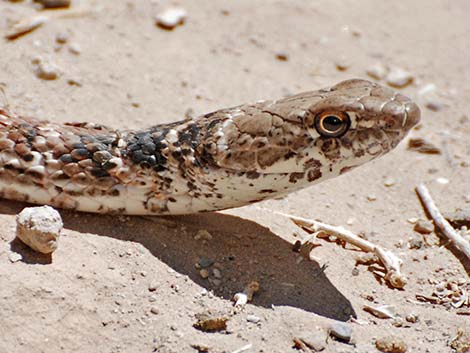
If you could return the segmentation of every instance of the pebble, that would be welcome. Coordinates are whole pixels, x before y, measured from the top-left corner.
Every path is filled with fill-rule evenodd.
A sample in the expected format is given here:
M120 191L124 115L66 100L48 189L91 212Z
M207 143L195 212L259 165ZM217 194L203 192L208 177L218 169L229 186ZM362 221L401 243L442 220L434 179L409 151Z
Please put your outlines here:
M412 323L416 323L418 320L418 316L415 314L408 314L405 319L407 320L405 321Z
M214 277L218 279L222 278L222 275L220 270L216 268L214 268L212 272L213 272Z
M420 239L412 238L414 239L409 240L409 241L408 245L409 249L420 249L424 246L424 242Z
M207 279L209 276L209 271L206 269L201 269L199 272L200 276L204 279Z
M70 43L68 48L69 52L75 55L77 55L81 54L81 50L82 52L80 45L76 43Z
M198 231L194 238L196 240L212 240L213 237L211 233L204 229L200 229L202 230L198 230Z
M387 178L384 182L384 186L389 187L390 187L396 184L396 180L392 178Z
M68 34L65 32L61 32L57 34L55 39L57 43L61 44L65 44L68 40Z
M338 58L335 62L336 69L339 71L345 71L349 69L351 65L345 56Z
M376 348L380 351L386 353L402 353L406 352L407 348L407 347L404 341L400 338L396 336L387 336L382 338L381 338L376 341Z
M217 312L213 312L209 310L202 313L195 314L197 321L194 325L195 328L205 332L215 332L219 331L226 330L227 326L228 317Z
M436 181L437 183L442 184L444 185L449 183L449 179L441 177L439 178L437 178Z
M370 67L366 70L366 74L368 75L372 78L377 80L381 80L382 79L386 76L388 72L388 67L381 63L376 63Z
M419 220L414 226L413 230L421 234L429 234L433 232L434 230L434 223L429 220Z
M445 108L445 104L435 97L430 97L426 103L425 102L425 107L430 110L434 112L438 112L444 109Z
M52 8L69 7L71 4L71 0L35 0L35 2L37 2L43 5L44 8Z
M389 85L395 88L403 88L413 83L414 79L413 75L409 72L403 69L397 67L393 67L388 73L385 78L388 85Z
M35 66L34 72L37 77L44 80L53 80L57 79L60 75L60 69L54 64L50 62L45 61L40 58L35 58L32 62Z
M288 61L289 57L287 53L281 52L279 52L275 54L275 58L279 61Z
M322 332L318 331L307 331L300 333L294 340L295 343L298 339L299 340L314 352L318 352L323 351L326 347L326 338Z
M209 352L211 348L205 344L195 343L196 344L191 344L190 346L195 349L198 353L207 353ZM158 352L158 349L157 350Z
M364 310L370 313L376 317L383 319L388 319L397 317L397 315L395 307L391 305L385 305L375 306L375 307L365 304L363 307Z
M81 87L83 84L81 79L77 77L71 77L67 79L67 84L71 85L69 86L74 86Z
M187 16L187 13L185 9L180 7L172 7L164 10L156 15L155 18L156 25L161 28L168 30L172 30L176 27L183 24L186 20Z
M151 313L157 315L161 312L159 310L156 306L152 306L150 310Z
M8 31L5 36L9 40L13 40L40 27L48 21L49 21L49 17L45 15L35 15L37 16L30 17L24 20L18 22L13 25Z
M368 194L370 195L367 195L367 200L369 201L373 201L377 200L377 199L376 195L372 194Z
M151 292L153 292L157 290L158 286L159 285L155 282L151 282L148 287L148 290Z
M40 207L28 207L22 210L16 217L17 224L16 235L20 240L34 250L46 254L51 253L57 249L59 237L63 227L63 223L60 215L56 210L49 206L42 206Z
M434 144L427 140L423 138L410 138L408 142L408 149L411 150L421 153L426 154L440 154L442 153L440 148L436 147Z
M261 321L261 318L257 317L259 316L251 315L247 315L246 320L249 322L253 323L257 323Z
M329 334L333 337L343 342L348 343L351 341L352 335L353 332L351 327L348 325L344 323L340 322L335 322L329 326Z
M14 252L9 254L9 258L10 262L14 263L22 260L22 255L18 253Z

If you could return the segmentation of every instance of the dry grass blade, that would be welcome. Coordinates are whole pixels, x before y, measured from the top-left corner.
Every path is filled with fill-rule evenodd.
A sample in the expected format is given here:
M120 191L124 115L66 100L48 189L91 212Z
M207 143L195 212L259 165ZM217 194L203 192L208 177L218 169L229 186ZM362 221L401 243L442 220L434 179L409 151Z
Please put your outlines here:
M334 226L313 220L307 219L286 214L280 213L280 214L289 218L298 226L311 232L317 232L321 231L334 236L344 241L357 247L366 252L370 252L375 254L386 269L386 273L384 278L393 288L403 288L407 282L406 277L402 274L400 269L403 261L390 251L383 248L369 241L362 238L348 230L338 226Z
M416 191L424 206L438 228L439 228L443 235L451 241L457 249L461 251L466 257L470 259L470 243L461 236L450 224L443 216L435 204L428 190L424 184L420 184L416 189Z

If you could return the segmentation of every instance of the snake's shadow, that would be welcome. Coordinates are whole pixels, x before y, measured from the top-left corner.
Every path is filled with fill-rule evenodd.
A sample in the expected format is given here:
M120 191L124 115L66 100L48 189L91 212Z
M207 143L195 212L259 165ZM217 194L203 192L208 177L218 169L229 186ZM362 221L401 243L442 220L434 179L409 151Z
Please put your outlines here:
M337 320L345 321L355 314L350 302L333 286L316 262L304 260L299 262L300 255L292 251L292 245L274 234L268 229L252 221L226 214L216 213L168 217L132 217L126 222L117 221L116 216L79 213L61 211L65 227L82 233L90 233L126 241L138 242L148 249L153 255L181 274L189 276L192 281L221 297L231 301L234 294L241 291L251 281L258 281L262 290L254 297L253 304L269 308L273 306L291 306ZM211 276L207 279L202 278L195 264L202 258L206 265L215 262L208 269ZM194 239L199 230L207 230L212 236L211 240ZM219 268L222 275L220 279L215 278L212 274L215 267ZM23 257L27 259L27 255L23 250Z

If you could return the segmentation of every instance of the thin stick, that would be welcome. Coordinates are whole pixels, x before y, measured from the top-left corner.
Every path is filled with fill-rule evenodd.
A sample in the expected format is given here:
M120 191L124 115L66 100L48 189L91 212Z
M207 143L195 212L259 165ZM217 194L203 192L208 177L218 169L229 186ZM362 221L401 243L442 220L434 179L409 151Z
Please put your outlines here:
M403 288L407 282L406 277L401 273L400 269L403 261L391 252L360 237L350 231L338 226L334 226L317 221L278 212L276 213L289 218L298 226L313 232L317 232L321 231L334 236L355 246L366 252L371 252L375 254L384 266L386 270L384 278L393 288Z
M449 223L443 216L435 204L428 190L424 184L420 184L416 189L417 194L437 227L441 230L442 234L450 240L458 250L460 250L466 257L470 259L470 243L461 236Z

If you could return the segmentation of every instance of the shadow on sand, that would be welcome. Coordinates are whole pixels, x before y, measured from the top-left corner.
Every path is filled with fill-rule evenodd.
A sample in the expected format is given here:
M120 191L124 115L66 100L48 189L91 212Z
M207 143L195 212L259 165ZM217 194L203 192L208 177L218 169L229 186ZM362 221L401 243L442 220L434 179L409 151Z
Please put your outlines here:
M215 213L167 217L132 217L126 222L118 221L117 216L80 213L61 211L65 227L78 232L95 234L125 241L138 242L148 249L153 255L179 273L189 276L197 285L212 291L218 296L230 300L236 292L241 291L250 281L257 280L262 288L251 304L269 308L273 306L289 306L315 313L319 315L341 321L345 321L355 314L350 302L333 286L317 263L305 260L298 262L299 256L293 252L291 244L277 236L268 229L252 221L230 215ZM50 257L39 255L28 249L16 239L11 244L11 249L22 254L24 263L50 264ZM194 265L202 257L206 263L217 263L223 275L220 281L203 279ZM4 201L0 204L0 212L14 214L20 211L26 205L14 202ZM212 234L212 239L206 241L194 239L197 232L204 229ZM214 267L210 265L209 272Z

